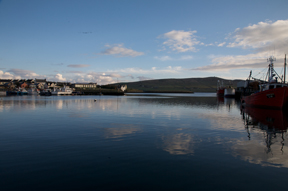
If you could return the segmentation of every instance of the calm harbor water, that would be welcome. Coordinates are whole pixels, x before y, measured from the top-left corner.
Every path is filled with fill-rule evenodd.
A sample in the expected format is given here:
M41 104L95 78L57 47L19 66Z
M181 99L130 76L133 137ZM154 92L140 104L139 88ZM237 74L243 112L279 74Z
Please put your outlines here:
M218 98L213 94L154 94L147 96L140 94L131 94L127 96L52 96L48 97L34 96L22 96L0 97L0 190L99 190L254 190L266 190L287 189L286 178L288 168L287 127L287 114L281 111L250 108L241 108L237 101L230 99Z

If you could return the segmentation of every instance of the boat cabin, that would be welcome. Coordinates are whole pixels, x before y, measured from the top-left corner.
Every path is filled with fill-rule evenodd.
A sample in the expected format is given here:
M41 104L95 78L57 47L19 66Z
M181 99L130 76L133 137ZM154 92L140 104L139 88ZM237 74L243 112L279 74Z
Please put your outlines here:
M260 89L260 91L263 91L277 88L286 87L287 87L287 84L279 83L269 83L267 84L263 84L259 85Z

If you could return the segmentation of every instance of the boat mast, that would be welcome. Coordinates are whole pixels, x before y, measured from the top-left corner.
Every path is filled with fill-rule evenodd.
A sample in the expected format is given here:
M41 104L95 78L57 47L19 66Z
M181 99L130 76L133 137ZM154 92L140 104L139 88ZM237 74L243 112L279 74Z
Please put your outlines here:
M284 66L284 83L285 85L286 75L286 55L285 53Z
M268 60L267 58L267 62L270 62L269 67L268 73L269 71L268 78L268 82L272 82L274 75L275 77L274 70L273 65L274 67L273 62L274 61L276 61L276 58L271 56Z

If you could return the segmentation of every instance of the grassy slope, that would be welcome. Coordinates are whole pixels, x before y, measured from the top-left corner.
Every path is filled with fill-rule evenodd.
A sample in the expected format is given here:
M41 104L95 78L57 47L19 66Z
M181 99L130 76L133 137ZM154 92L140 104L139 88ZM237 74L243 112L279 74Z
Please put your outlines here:
M136 82L122 83L117 83L120 84L127 84L128 90L131 89L147 91L183 91L204 92L214 92L216 91L217 83L218 80L222 81L222 79L224 84L228 85L230 81L233 87L236 87L238 82L242 80L226 80L221 78L213 77L208 77L206 78L197 78L175 79L171 79L149 80Z

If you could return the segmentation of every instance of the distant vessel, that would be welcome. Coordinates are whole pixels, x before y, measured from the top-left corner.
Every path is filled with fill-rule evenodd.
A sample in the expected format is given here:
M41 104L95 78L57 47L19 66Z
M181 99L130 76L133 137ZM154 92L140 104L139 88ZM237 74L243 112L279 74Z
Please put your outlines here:
M122 85L121 87L121 91L123 91L123 92L127 89L127 85Z
M24 88L19 88L17 91L17 95L28 95L28 93L26 89Z
M51 95L51 90L49 89L44 89L40 91L40 95L43 96L51 96L52 94Z
M28 95L37 95L41 92L37 89L35 88L30 88L29 90L28 88Z
M64 86L63 88L54 88L52 92L50 93L53 95L71 95L72 93L72 89L69 87Z
M224 93L224 97L230 98L234 98L235 96L235 89L230 86L229 85L226 89L225 87Z
M223 97L222 96L229 98L228 97L232 98L230 97L235 97L235 89L230 85L226 87L223 84L223 80L221 83L220 80L218 80L217 85L217 96Z
M3 96L7 94L6 91L0 91L0 96Z
M217 96L224 96L224 92L225 88L223 84L223 80L221 83L220 80L218 80L217 85Z
M260 107L274 108L281 109L285 106L287 105L288 99L288 89L287 84L285 84L285 69L284 74L284 80L276 73L273 67L273 61L277 60L273 56L266 60L270 62L269 67L267 74L268 78L268 82L263 83L259 85L260 87L260 91L250 95L251 96L244 96L241 100L242 104L244 105L248 105ZM286 70L286 55L285 56L284 67L285 67ZM279 77L282 82L278 82L278 78ZM251 76L251 72L249 77L250 78ZM278 77L275 77L277 74Z
M15 90L10 90L6 92L6 95L17 95L17 91Z

